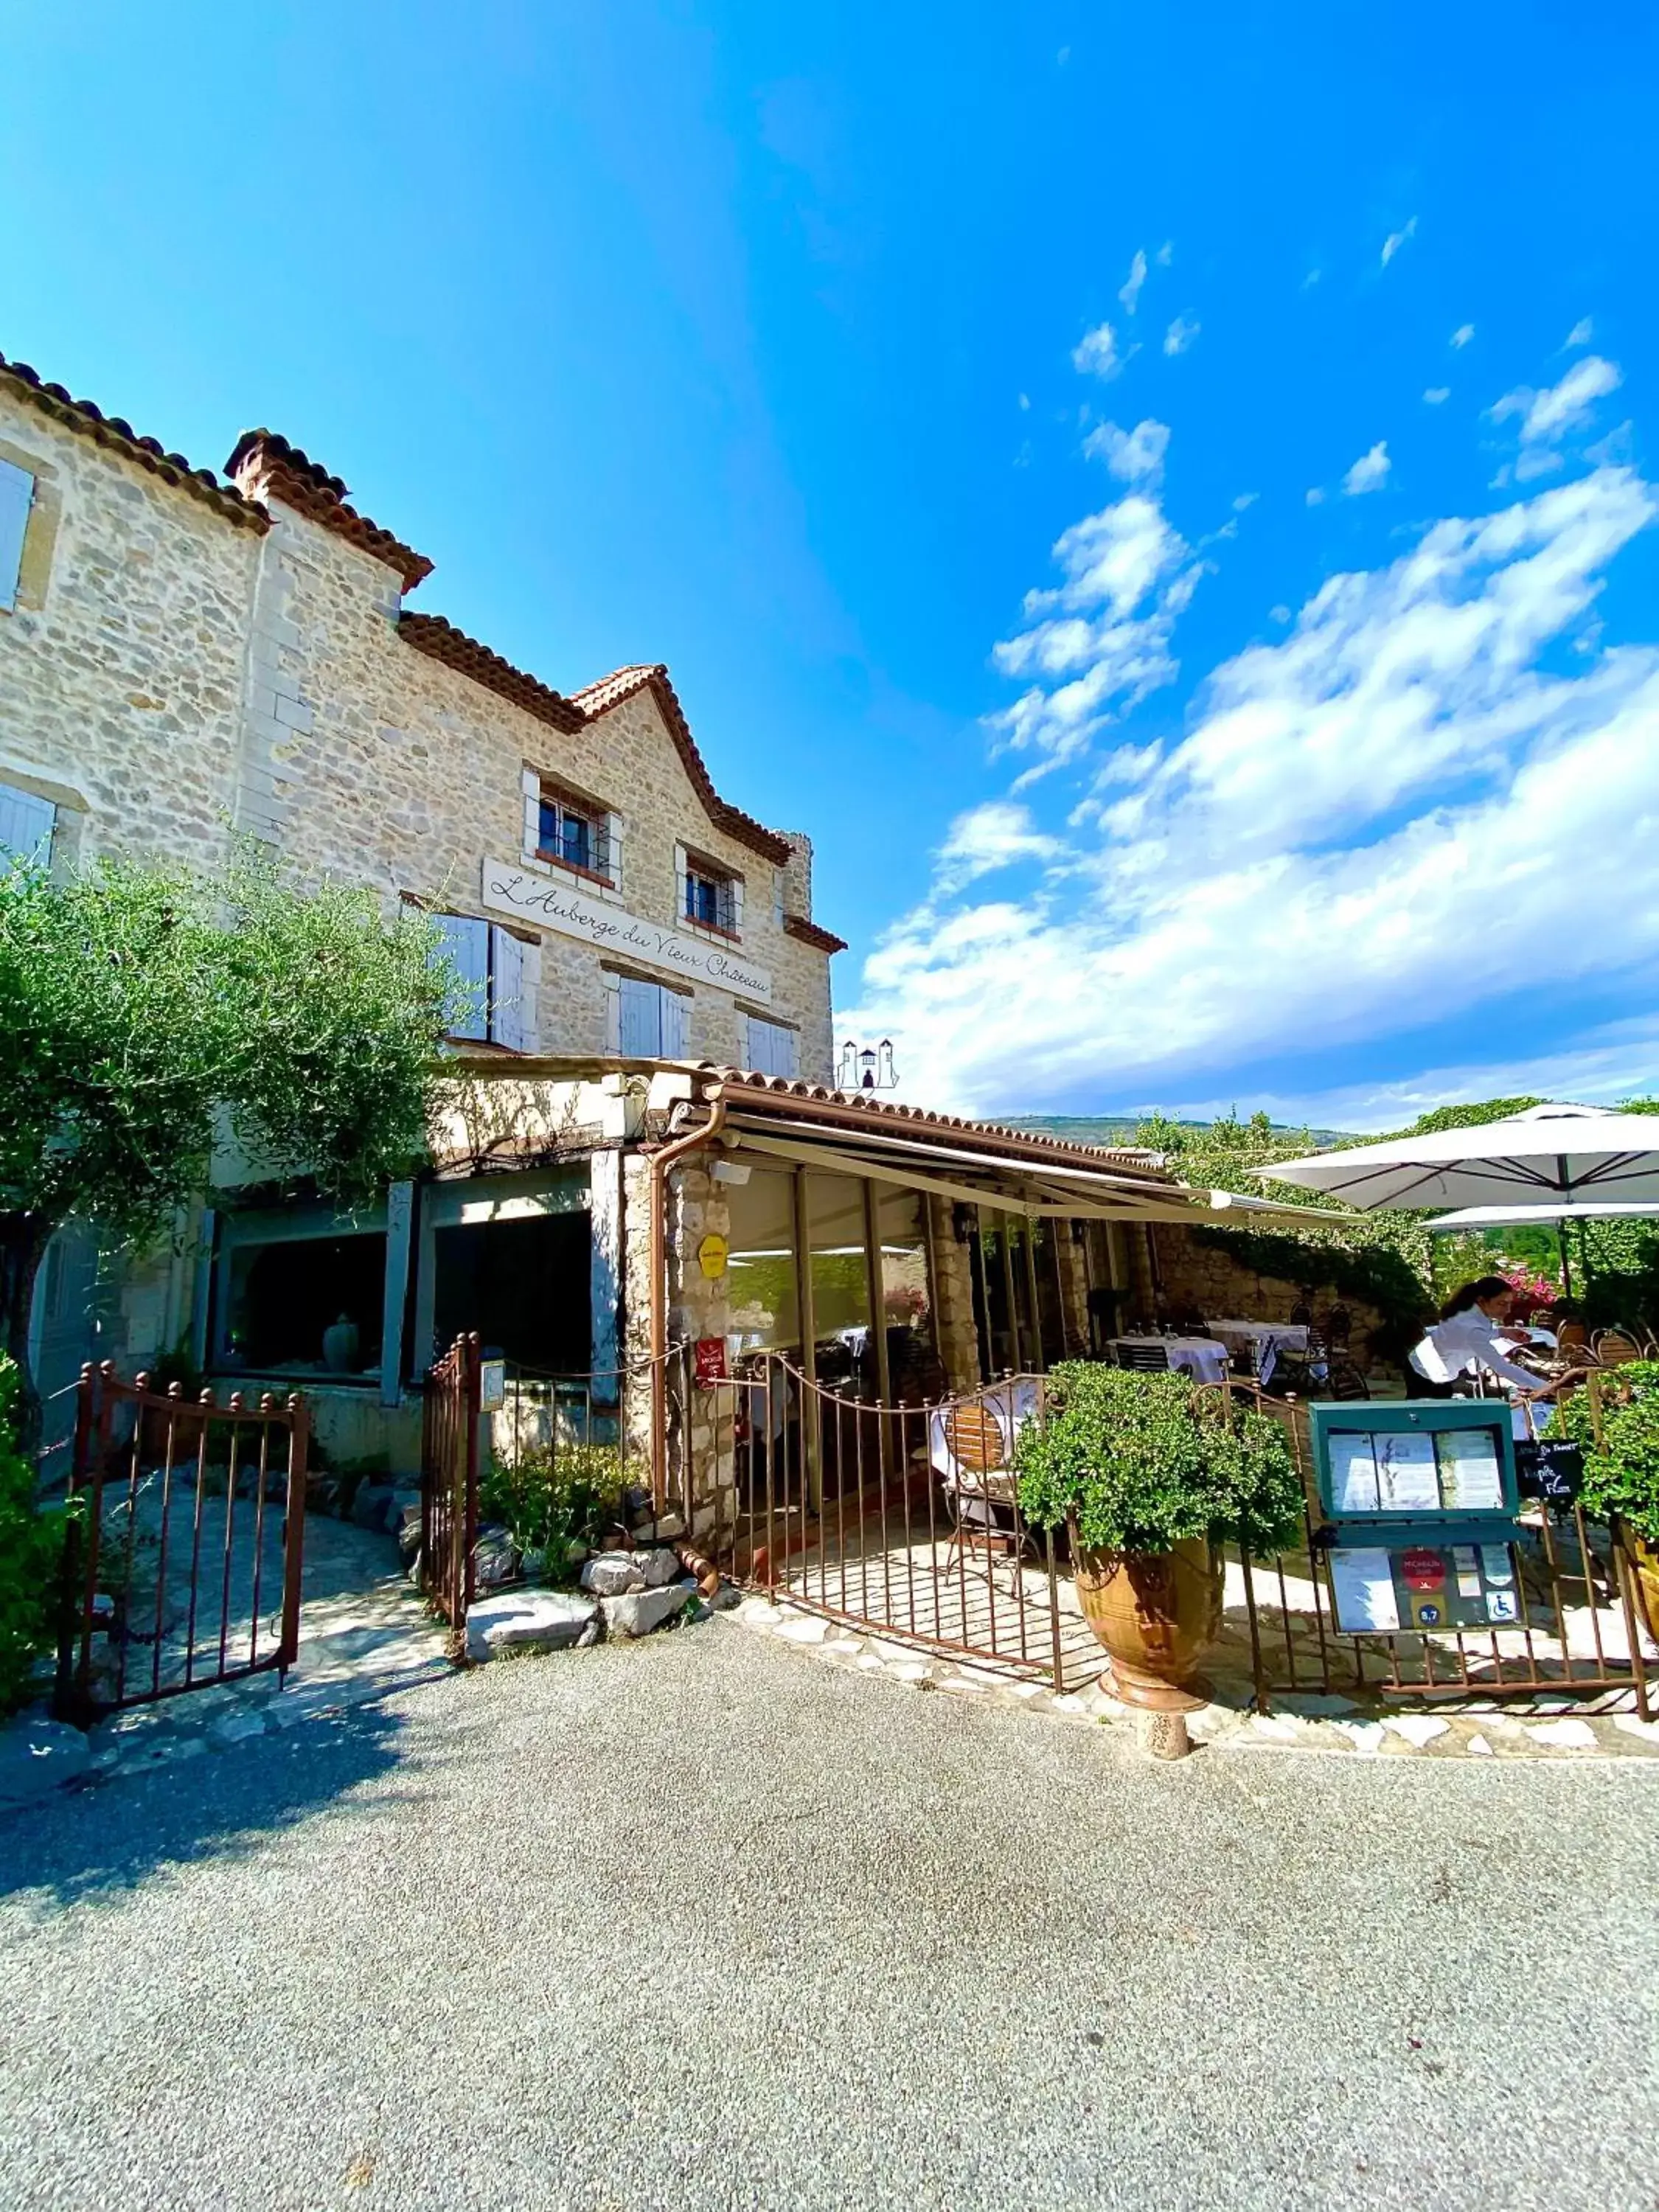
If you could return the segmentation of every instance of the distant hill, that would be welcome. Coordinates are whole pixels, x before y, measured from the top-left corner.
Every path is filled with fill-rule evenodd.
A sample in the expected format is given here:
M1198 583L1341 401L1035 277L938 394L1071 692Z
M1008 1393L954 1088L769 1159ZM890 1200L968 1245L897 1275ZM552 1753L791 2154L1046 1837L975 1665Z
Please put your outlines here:
M1027 1116L1005 1117L1005 1126L1080 1144L1108 1147L1132 1146L1142 1116L1135 1115L1104 1115L1091 1116ZM1346 1133L1316 1129L1307 1132L1316 1149L1358 1141ZM1298 1126L1273 1123L1274 1134L1300 1138L1303 1133ZM1212 1124L1206 1121L1179 1121L1176 1126L1199 1133L1207 1131Z

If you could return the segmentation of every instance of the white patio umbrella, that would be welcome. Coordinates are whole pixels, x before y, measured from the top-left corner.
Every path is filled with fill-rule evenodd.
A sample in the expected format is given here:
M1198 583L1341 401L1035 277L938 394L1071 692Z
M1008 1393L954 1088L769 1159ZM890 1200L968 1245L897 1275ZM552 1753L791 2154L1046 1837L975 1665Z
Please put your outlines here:
M1565 1289L1571 1291L1564 1219L1659 1211L1659 1118L1568 1103L1545 1103L1498 1121L1342 1148L1263 1170L1264 1174L1342 1198L1362 1210L1453 1207L1460 1210L1428 1224L1435 1230L1553 1223L1557 1225Z
M1342 1148L1263 1169L1262 1174L1340 1197L1364 1211L1388 1208L1488 1207L1506 1200L1511 1206L1659 1200L1659 1118L1572 1104L1553 1103L1536 1106L1503 1121Z

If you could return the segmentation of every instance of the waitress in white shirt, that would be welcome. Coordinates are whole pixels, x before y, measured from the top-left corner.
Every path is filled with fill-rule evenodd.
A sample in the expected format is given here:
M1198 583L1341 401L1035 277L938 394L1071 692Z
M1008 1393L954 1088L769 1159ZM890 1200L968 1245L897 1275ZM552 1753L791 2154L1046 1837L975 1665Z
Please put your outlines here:
M1427 1396L1450 1396L1458 1379L1484 1370L1528 1393L1547 1388L1543 1379L1508 1358L1498 1332L1504 1326L1512 1295L1511 1287L1502 1277L1491 1276L1464 1284L1443 1306L1439 1318L1410 1354L1413 1393Z

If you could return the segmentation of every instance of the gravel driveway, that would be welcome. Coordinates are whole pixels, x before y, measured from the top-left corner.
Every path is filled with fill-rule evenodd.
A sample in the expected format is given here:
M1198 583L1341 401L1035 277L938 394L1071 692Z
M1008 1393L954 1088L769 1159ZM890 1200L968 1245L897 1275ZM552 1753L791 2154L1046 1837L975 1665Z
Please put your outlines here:
M0 1822L0 2199L7 2207L216 2208L532 2208L984 2206L1567 2208L1659 2205L1648 2153L1659 2113L1656 1849L1659 1762L1437 1762L1211 1750L1170 1769L1140 1763L1095 1732L830 1670L719 1620L642 1644L485 1668L190 1765L106 1786Z

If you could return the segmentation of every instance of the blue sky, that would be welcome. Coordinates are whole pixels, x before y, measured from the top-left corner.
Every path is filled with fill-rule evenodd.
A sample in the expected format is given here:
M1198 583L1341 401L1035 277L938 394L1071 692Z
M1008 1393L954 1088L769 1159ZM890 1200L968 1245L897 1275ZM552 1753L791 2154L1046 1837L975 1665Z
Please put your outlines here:
M1617 3L1572 27L1553 5L1064 7L682 4L126 8L14 17L0 82L0 349L214 465L246 425L276 428L347 478L361 507L437 560L417 599L565 689L630 659L665 659L723 791L818 842L817 913L853 944L836 965L843 1030L894 1035L906 1094L981 1112L1250 1106L1363 1128L1447 1097L1524 1088L1607 1097L1659 1083L1659 908L1650 860L1659 812L1659 495L1646 482L1653 399L1659 17Z

